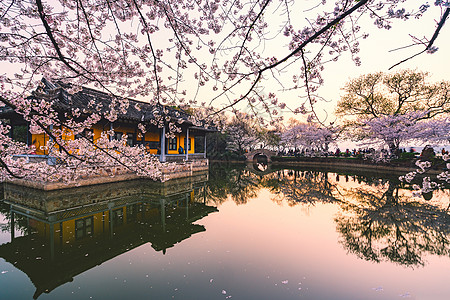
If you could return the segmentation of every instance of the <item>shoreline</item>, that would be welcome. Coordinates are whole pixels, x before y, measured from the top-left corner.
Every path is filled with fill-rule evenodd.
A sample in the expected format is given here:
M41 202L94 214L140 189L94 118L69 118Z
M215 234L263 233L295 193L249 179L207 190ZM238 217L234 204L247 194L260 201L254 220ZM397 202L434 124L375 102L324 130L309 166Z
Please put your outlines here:
M284 167L282 166L291 167L321 167L345 170L363 171L380 172L384 173L389 172L393 172L400 175L415 171L419 168L412 161L408 161L400 163L397 162L389 164L377 163L349 158L315 158L303 158L284 160L272 159L271 166ZM250 164L253 163L240 160L210 160L210 163ZM427 170L426 174L436 175L442 173L444 168L440 169L435 168Z

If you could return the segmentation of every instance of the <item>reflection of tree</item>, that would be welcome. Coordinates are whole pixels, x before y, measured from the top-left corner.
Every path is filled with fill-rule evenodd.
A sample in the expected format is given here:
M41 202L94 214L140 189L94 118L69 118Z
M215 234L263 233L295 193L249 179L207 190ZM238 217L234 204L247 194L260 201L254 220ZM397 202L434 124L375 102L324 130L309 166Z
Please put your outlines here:
M206 191L206 196L208 200L218 204L225 202L228 196L230 196L236 204L245 204L250 199L256 197L257 192L260 188L259 181L256 175L251 174L249 171L245 170L243 165L231 166L215 165L210 168L210 174L208 184Z
M264 176L257 176L239 167L213 166L211 170L207 191L207 199L218 204L226 201L229 196L238 204L243 204L256 195L261 187L269 189L275 196L272 200L278 202L287 201L290 206L300 204L313 205L317 203L339 203L342 210L335 219L337 223L337 230L341 235L341 242L348 251L364 259L377 262L389 261L408 266L417 266L424 265L424 256L428 254L450 256L450 215L446 209L448 202L439 206L423 200L410 197L411 191L400 189L398 180L392 179L381 179L377 176L344 176L319 171L279 170ZM342 188L341 183L345 186L357 185L357 188L347 190Z
M205 195L207 199L217 205L222 203L226 201L227 197L226 185L228 173L228 169L220 165L216 164L212 164L209 171L209 178L206 186L205 187Z
M3 232L10 232L11 230L11 218L10 205L3 202L0 202L0 215L2 215L5 221L5 223L1 224L0 230ZM27 218L21 215L15 215L14 220L14 230L18 230L22 233L23 233L28 230L29 230L27 222Z
M396 183L390 181L373 189L369 186L351 191L346 195L346 201L341 202L343 212L336 217L337 230L342 236L341 242L347 250L361 258L377 262L384 261L389 261L408 266L424 265L423 256L427 254L450 256L450 216L446 210L403 194Z
M284 170L280 170L264 179L263 185L271 189L272 192L281 195L288 201L289 205L294 205L301 203L313 204L317 202L333 202L337 200L334 194L337 193L336 186L329 181L329 174L324 172L312 171Z

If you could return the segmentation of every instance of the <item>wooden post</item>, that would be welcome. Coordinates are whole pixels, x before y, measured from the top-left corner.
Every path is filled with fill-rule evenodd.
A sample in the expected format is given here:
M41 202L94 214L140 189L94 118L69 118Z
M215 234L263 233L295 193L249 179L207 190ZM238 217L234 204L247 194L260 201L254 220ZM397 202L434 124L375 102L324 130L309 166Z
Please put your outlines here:
M165 123L163 127L162 126L160 141L160 162L165 162L166 160L165 137L166 132L165 131Z
M204 140L204 158L206 158L207 146L207 142L206 133L205 131Z
M112 122L110 122L110 128L111 134L109 136L109 140L112 141L114 137L112 135L112 131L114 130L113 126L114 127Z
M188 144L189 146L189 126L186 130L185 145L185 154L186 152L185 158L187 162L188 160L188 153L189 149Z
M14 212L11 208L10 212L11 214L10 225L11 223L10 228L11 237L11 241L12 243L15 237L15 229L14 231L15 225L15 218L14 220L15 214Z

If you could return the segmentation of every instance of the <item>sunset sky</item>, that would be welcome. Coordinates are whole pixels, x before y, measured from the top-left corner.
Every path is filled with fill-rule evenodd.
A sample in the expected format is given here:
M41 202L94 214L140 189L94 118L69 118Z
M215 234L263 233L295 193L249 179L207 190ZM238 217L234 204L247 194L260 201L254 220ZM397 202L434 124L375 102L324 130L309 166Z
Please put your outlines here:
M319 93L319 94L332 102L325 105L328 111L331 106L335 106L340 97L344 93L341 89L349 79L357 77L361 75L379 71L388 72L390 67L404 59L424 49L423 47L417 46L391 52L389 51L412 44L412 39L409 35L413 35L419 38L427 37L429 40L433 34L440 16L440 10L431 5L430 10L422 19L405 21L399 20L393 24L393 28L389 30L379 29L373 24L373 19L366 19L360 24L364 31L369 33L369 37L365 40L361 40L361 50L360 55L362 63L358 68L352 61L347 54L336 63L330 63L326 65L323 73L325 82ZM450 53L450 25L446 24L434 44L440 49L435 54L422 54L394 68L390 71L397 71L403 69L412 69L429 72L433 81L449 80L448 71L450 64L448 53Z

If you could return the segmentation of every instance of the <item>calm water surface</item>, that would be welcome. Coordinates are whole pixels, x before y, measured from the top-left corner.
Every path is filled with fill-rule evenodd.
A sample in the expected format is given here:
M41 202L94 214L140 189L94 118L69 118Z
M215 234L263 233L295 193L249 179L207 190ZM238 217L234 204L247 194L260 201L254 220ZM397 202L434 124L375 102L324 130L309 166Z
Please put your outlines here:
M320 170L281 170L261 172L242 167L232 168L212 166L209 175L204 174L192 179L161 185L140 181L44 193L10 185L4 187L5 199L0 211L0 299L292 299L406 299L443 300L450 299L450 238L449 191L435 192L431 200L412 198L410 190L394 178L378 175L358 175Z

